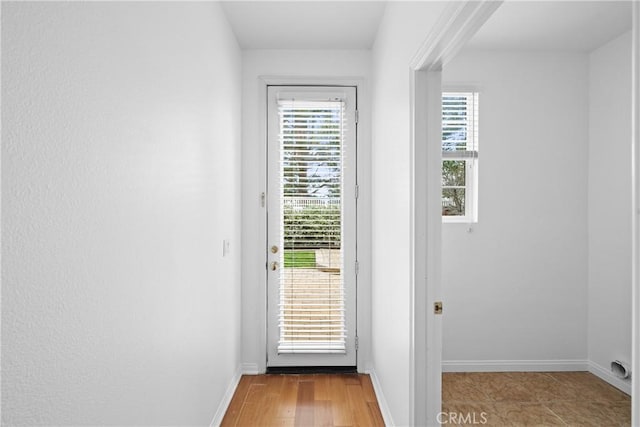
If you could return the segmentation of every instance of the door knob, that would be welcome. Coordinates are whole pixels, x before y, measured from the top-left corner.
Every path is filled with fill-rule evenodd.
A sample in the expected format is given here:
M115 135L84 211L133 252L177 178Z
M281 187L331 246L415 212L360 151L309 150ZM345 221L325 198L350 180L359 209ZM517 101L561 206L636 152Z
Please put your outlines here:
M275 262L275 261L270 264L270 268L272 271L276 271L278 268L278 262Z
M275 245L274 244L271 248L271 252L274 254L278 252L278 247Z

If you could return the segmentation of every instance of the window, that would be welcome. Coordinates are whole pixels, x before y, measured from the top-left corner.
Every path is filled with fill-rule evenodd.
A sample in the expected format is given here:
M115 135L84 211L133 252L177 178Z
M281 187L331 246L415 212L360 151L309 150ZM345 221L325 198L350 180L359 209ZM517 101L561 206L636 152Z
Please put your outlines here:
M442 96L442 214L444 222L477 222L477 180L478 158L478 92L445 92Z

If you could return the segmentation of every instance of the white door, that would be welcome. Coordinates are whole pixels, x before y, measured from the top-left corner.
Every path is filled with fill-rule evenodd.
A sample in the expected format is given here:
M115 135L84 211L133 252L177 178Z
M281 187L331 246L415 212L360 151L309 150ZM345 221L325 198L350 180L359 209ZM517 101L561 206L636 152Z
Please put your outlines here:
M356 198L356 87L268 86L268 237L267 258L268 284L267 367L302 366L356 366Z

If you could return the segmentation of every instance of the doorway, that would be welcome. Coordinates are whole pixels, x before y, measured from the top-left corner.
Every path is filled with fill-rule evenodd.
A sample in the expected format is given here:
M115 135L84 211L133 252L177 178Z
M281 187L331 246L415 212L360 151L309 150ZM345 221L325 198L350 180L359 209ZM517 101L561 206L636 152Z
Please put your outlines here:
M356 366L357 354L356 311L357 260L356 251L357 226L356 222L358 189L356 179L357 128L356 88L336 86L274 86L267 86L267 256L267 368L277 367Z
M419 76L423 73L426 74L432 73L439 76L439 74L442 68L442 62L426 60L421 62L420 66L416 68L416 79L423 79ZM478 304L478 300L473 300L473 305L476 307L481 307L482 313L475 317L478 318L491 319L490 315L484 313L493 313L492 307L485 304ZM447 307L452 308L447 312L453 314L454 305L454 301L449 297L447 292L447 297L445 301ZM478 362L476 361L486 359L486 353L481 356L470 357L471 361L475 363L477 369ZM420 88L417 84L415 87L415 94L422 94L426 97L428 97L428 90L419 90L423 88ZM473 338L465 340L464 343L467 348L471 348L472 346L469 345L473 339L477 339L478 335L472 333L469 335ZM459 360L452 359L452 361L449 366L452 367L452 366L458 369L462 369L463 368ZM583 365L586 364L584 360L578 361L571 360L567 359L573 366L568 366L567 368L575 369L578 364L577 362L581 362ZM474 229L463 229L462 232L464 233L468 233L472 230L475 236L480 236L481 230L473 228ZM465 63L465 69L479 69L482 67L474 67L469 64L471 63ZM504 78L503 80L501 80L499 85L495 85L492 87L498 87L504 88L505 84ZM415 139L421 142L427 139L431 142L440 142L433 138L425 138L421 140ZM532 80L521 74L520 77L524 81L530 82ZM475 264L486 268L487 263L477 262ZM434 87L432 94L437 95L437 85L433 85ZM503 127L500 131L504 134L509 134L510 132L506 131ZM475 283L480 282L478 275L474 276ZM427 325L429 331L433 331L435 328L432 326ZM521 309L518 313L521 319L524 315ZM476 322L472 325L477 328L479 326L479 322ZM462 81L459 76L455 78L456 82ZM513 370L517 366L511 366L506 368ZM548 366L542 366L541 368L548 370L550 370ZM488 217L484 217L488 220L493 219L493 215ZM423 109L419 104L418 113ZM524 346L520 346L519 349L521 350L527 348ZM432 203L435 203L435 198L430 199ZM540 263L542 264L548 267L549 263ZM513 287L509 290L513 293L515 293ZM589 370L593 369L593 365L589 365ZM561 366L556 366L555 369L560 370ZM572 78L575 78L575 73L571 73ZM522 174L522 167L517 171ZM541 306L538 304L533 304L533 306L537 307ZM503 71L505 67L501 67L501 71L504 75ZM554 347L548 346L544 346L544 348L552 348ZM489 85L487 84L483 86L488 89ZM495 369L495 366L489 366L489 368ZM492 64L496 65L496 62L492 60ZM557 98L557 93L552 94ZM545 255L548 254L545 252L541 252ZM491 330L485 327L484 330ZM504 222L500 225L504 227ZM498 240L494 238L494 243ZM456 259L456 264L460 260ZM548 312L553 312L553 310L548 310ZM500 348L500 346L495 346L495 348ZM522 98L530 99L525 96ZM440 247L438 246L437 250L439 251ZM435 331L439 333L441 331L437 330ZM624 140L628 141L629 137ZM562 336L566 337L567 333ZM498 104L494 102L494 106ZM508 265L511 263L506 263L504 264ZM435 284L439 286L439 282ZM495 153L499 150L494 150ZM529 221L524 221L525 224ZM623 283L628 283L628 280ZM531 304L531 299L528 303ZM544 111L543 108L539 110ZM565 310L566 306L562 309ZM567 294L571 294L568 291ZM428 85L426 88L429 89ZM486 126L484 129L487 130ZM472 348L475 349L477 346ZM433 286L430 287L433 289ZM634 357L637 359L637 356ZM562 362L562 359L559 361ZM623 110L622 108L619 110ZM424 218L424 214L422 217ZM463 369L467 369L466 367ZM503 119L503 117L500 118ZM584 247L584 245L581 246ZM531 369L531 367L528 368Z

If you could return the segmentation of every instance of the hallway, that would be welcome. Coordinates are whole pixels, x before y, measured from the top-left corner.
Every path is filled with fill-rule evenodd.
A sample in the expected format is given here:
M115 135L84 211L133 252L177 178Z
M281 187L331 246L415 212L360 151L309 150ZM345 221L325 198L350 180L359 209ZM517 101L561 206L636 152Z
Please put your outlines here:
M532 422L524 409L544 409L565 424L629 425L628 406L633 405L633 425L640 425L640 258L640 131L640 1L553 1L216 1L201 2L26 2L2 1L2 255L1 424L67 426L372 425L433 426L443 408L456 413L489 409L499 425L518 417ZM567 386L554 372L526 382L514 372L504 388L489 374L446 374L441 394L441 371L590 371L608 383L601 397ZM339 192L341 213L324 209L298 234L285 234L282 208L334 204ZM259 375L286 365L347 367L368 375ZM442 223L443 165L457 171L443 187L465 198L465 213ZM442 93L474 94L448 119L449 133L444 132ZM610 370L611 362L629 365L634 377ZM291 236L313 237L308 244L286 245ZM447 396L449 385L463 392L457 401ZM467 381L475 375L489 379L477 387ZM313 282L313 290L297 288L297 280ZM353 143L337 143L341 134L355 136ZM331 181L339 163L348 172ZM307 194L284 193L301 185ZM297 132L306 120L314 131ZM610 387L634 396L633 402Z
M384 426L371 381L368 375L358 374L310 374L306 375L246 375L242 377L222 423L221 427L238 426L351 426L357 425L368 426Z

